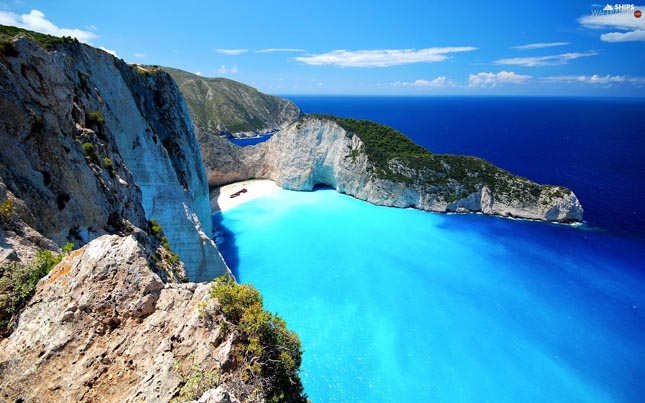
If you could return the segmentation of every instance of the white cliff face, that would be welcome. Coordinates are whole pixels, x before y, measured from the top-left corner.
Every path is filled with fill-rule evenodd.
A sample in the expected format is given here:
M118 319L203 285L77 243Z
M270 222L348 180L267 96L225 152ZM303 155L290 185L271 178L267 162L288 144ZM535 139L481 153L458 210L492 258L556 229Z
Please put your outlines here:
M433 185L419 179L433 175L434 171L413 169L395 158L388 162L388 169L405 180L397 181L381 177L375 173L375 166L365 151L365 145L357 135L349 133L333 120L317 117L309 117L275 134L269 141L252 147L238 147L223 140L217 140L204 149L204 159L210 186L253 178L265 178L274 180L282 188L296 190L311 190L317 185L326 185L334 188L338 191L378 205L398 207L411 207L434 212L481 212L485 214L559 222L581 221L582 217L582 208L577 198L570 190L560 187L540 186L526 179L514 176L500 170L505 189L491 188L482 182L475 192L464 194L451 201L446 195L449 190L465 188L456 179L449 179L445 184ZM442 163L446 172L452 170L450 159L446 158ZM531 194L528 189L538 189L536 195Z
M0 104L8 113L0 122L3 128L2 143L7 145L0 164L3 181L10 192L25 203L25 221L60 245L69 240L81 245L103 234L116 231L115 224L126 222L146 230L146 220L156 219L162 227L171 247L185 263L188 276L195 281L209 280L228 271L211 238L212 228L208 188L195 133L185 104L173 80L164 72L138 70L104 52L85 45L70 43L60 45L55 52L47 52L35 43L21 39L13 42L14 54L0 56L3 86L0 90Z

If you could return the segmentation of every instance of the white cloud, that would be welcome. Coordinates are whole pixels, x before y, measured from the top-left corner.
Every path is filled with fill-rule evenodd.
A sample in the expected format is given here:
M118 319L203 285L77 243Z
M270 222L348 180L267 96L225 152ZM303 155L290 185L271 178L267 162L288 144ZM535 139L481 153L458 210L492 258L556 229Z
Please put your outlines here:
M589 76L585 75L576 76L572 75L565 75L563 76L556 76L544 78L545 80L563 82L567 82L571 83L576 82L592 84L599 84L622 83L628 81L628 77L624 75L604 75L606 76L593 75Z
M102 50L110 54L115 57L119 57L118 56L116 52L117 51L111 50L101 46L101 47L97 48L101 50Z
M578 21L583 27L593 29L609 29L627 32L615 32L605 33L600 36L601 41L609 42L645 41L645 18L635 18L631 9L626 12L604 14L600 13L596 15L587 15L579 18ZM636 6L635 9L645 10L645 6Z
M218 53L228 55L238 55L243 54L249 52L249 50L247 49L216 49L215 52Z
M645 41L645 30L638 30L634 31L631 31L623 33L617 32L608 33L600 35L601 40L607 42L617 42L640 41Z
M194 73L195 75L200 76L203 74L199 71L198 71Z
M147 57L147 55L142 53L134 53L134 57L137 58L143 58Z
M257 53L264 53L283 52L304 52L306 51L302 49L288 48L266 48L268 49L263 49L255 51Z
M478 48L473 47L439 47L414 50L416 49L410 49L359 50L357 51L335 50L327 53L297 57L294 59L305 64L318 66L329 65L344 67L387 67L415 63L439 62L448 59L450 53L473 51Z
M511 49L522 50L530 50L547 48L554 47L570 45L570 42L552 42L544 43L546 42L542 42L540 43L536 43L511 47Z
M437 88L454 87L455 85L454 81L444 76L439 76L432 80L419 79L415 81L411 82L403 82L399 81L392 84L395 86L411 87L428 88Z
M469 87L494 87L498 85L509 84L521 84L532 78L530 75L521 75L513 72L502 71L498 73L481 72L477 74L471 74L469 77Z
M566 64L571 60L574 60L582 57L586 57L598 55L598 52L594 51L589 51L585 52L579 52L569 53L547 56L531 57L511 58L501 59L494 61L495 64L504 65L516 65L529 67L542 66L554 66Z
M234 66L230 68L226 68L228 67L224 65L221 65L217 71L218 74L223 74L221 75L228 74L236 74L237 72L237 66Z
M4 11L0 11L0 24L14 26L56 36L68 36L76 38L82 42L88 42L97 36L94 33L86 30L77 29L61 28L46 19L44 13L38 10L34 9L28 14L19 15L11 12Z

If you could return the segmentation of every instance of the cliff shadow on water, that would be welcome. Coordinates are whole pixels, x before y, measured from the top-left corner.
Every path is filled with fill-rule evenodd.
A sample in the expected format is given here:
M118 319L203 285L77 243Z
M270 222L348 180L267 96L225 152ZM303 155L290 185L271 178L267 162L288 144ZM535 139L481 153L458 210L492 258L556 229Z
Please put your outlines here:
M213 235L213 239L217 246L225 261L238 283L240 278L239 273L239 249L236 242L235 233L226 227L223 222L223 216L217 201L220 194L220 189L217 187L210 189L211 208L214 213L212 213Z

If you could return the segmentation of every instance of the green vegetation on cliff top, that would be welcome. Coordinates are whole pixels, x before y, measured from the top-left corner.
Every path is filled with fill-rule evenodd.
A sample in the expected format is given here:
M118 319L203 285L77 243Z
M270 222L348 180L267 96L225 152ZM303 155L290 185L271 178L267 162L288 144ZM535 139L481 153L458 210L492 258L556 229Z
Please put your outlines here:
M373 166L373 172L377 177L400 183L421 185L432 187L443 188L446 201L451 202L478 191L483 184L500 196L518 199L523 201L536 200L545 188L525 178L514 175L480 158L468 156L434 154L423 147L418 145L397 130L371 121L348 118L342 118L330 115L310 115L306 118L319 118L334 121L349 133L353 133L361 139L368 159ZM356 158L356 150L350 150L348 157ZM415 172L410 176L409 169ZM559 188L562 192L567 189Z
M6 48L6 44L15 38L23 36L39 44L44 48L48 50L53 49L56 44L63 43L68 43L79 42L75 39L70 37L58 37L31 31L16 27L10 26L0 25L0 44L2 44L2 50L5 54L11 50Z

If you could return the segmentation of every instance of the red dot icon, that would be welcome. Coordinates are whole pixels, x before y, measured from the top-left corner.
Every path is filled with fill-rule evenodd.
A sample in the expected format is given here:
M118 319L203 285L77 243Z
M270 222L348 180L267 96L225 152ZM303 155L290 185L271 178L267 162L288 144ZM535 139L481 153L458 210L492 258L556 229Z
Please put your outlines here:
M641 18L642 14L641 10L635 10L634 13L635 18Z

